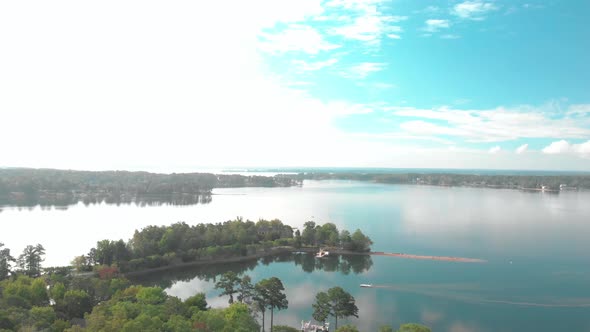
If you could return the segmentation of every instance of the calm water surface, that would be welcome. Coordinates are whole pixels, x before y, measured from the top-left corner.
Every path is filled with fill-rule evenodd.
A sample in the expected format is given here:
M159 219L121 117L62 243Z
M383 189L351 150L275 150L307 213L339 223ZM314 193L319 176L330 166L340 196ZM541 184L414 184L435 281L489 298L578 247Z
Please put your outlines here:
M357 300L360 318L351 320L364 331L375 331L380 324L398 325L403 322L422 322L437 331L590 331L590 193L566 192L557 195L493 189L385 185L340 181L307 181L302 188L246 188L215 190L211 204L190 206L78 205L62 210L4 208L0 214L0 241L17 253L27 244L43 243L47 250L46 265L65 265L75 256L87 252L97 240L105 239L128 239L135 229L151 224L217 222L241 216L252 220L278 218L289 224L301 227L306 220L329 221L349 230L360 228L374 240L373 250L432 255L447 255L488 259L488 263L480 264L410 260L386 257L373 257L368 261L359 262L345 256L318 263L311 257L287 255L276 262L252 262L230 266L202 268L150 276L145 282L166 286L170 294L185 298L199 291L207 292L211 306L220 306L227 302L213 288L215 275L230 269L247 273L255 280L272 276L281 277L287 289L290 309L275 316L278 322L296 327L302 319L311 319L311 305L316 292L338 285L352 293ZM381 287L370 289L360 288L359 283L371 283Z

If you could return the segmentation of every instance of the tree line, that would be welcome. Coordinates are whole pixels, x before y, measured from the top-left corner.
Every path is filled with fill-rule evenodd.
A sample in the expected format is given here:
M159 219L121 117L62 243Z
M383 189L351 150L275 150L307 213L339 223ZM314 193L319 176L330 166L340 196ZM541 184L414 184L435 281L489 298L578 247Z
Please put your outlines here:
M115 171L106 171L100 172L45 169L12 168L4 169L0 168L0 205L32 206L39 205L70 205L81 201L88 204L104 202L109 203L125 203L136 202L142 204L155 204L163 202L168 202L176 204L188 204L205 203L211 200L211 191L215 188L248 187L286 187L300 184L299 180L279 175L271 177L265 176L247 176L231 174L193 173L181 173L163 174L143 172Z
M453 173L387 173L335 172L331 173L317 172L308 172L290 176L300 181L305 180L343 180L366 181L389 184L419 184L444 186L492 187L517 189L524 188L536 189L545 186L554 190L559 190L561 185L565 185L569 189L590 189L590 174L583 174L567 175L561 174L557 175L527 175L523 174L511 175L500 174L496 175L459 174Z

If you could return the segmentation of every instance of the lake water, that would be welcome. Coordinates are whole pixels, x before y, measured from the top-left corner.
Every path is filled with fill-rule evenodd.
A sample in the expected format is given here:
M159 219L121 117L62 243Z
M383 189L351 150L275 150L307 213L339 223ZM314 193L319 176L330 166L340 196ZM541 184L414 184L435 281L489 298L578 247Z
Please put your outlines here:
M281 188L246 188L215 190L212 203L192 206L78 205L62 210L4 208L0 214L0 241L17 253L27 244L43 243L47 251L46 265L65 265L75 256L87 252L99 239L129 239L134 230L150 224L218 222L241 216L253 220L278 218L291 225L301 227L305 221L334 222L338 227L352 230L360 228L374 240L374 251L402 252L416 254L458 256L487 259L488 263L478 264L376 257L360 262L344 256L317 263L312 257L286 255L276 262L258 262L176 271L152 276L143 282L165 285L170 294L184 298L200 291L207 292L209 303L214 306L224 305L228 299L218 297L213 287L215 274L229 270L246 271L255 281L272 276L281 277L287 289L289 309L274 316L278 323L297 326L301 320L311 318L311 305L316 292L338 285L350 292L357 300L360 318L350 320L364 331L375 331L380 324L398 325L404 322L422 322L437 331L590 331L590 192L565 192L558 194L531 193L512 190L391 185L341 181L306 181L303 187ZM359 288L360 283L372 283L380 288Z

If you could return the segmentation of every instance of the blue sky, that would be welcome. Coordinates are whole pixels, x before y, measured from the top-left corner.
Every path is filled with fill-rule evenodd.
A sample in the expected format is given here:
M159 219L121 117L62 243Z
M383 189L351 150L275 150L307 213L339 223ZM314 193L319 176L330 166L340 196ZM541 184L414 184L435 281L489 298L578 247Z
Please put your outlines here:
M0 3L0 42L6 46L0 57L0 106L4 123L12 124L0 132L1 140L12 142L0 160L0 165L79 168L149 168L170 169L213 166L327 166L546 169L590 170L590 27L587 23L589 1L532 1L286 0L255 0L224 3L180 1L168 5L152 1L106 1L98 5L59 0L51 5L39 1L33 6L16 3ZM144 144L125 145L131 139ZM28 138L16 140L25 131Z

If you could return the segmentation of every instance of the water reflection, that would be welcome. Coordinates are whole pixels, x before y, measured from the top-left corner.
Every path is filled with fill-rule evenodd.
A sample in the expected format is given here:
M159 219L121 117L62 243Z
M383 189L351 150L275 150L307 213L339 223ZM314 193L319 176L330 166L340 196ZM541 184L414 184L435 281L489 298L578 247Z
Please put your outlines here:
M45 193L33 195L22 195L0 196L0 206L11 206L31 210L38 206L42 208L54 208L64 210L69 206L78 204L80 202L87 206L92 205L99 205L103 203L114 205L129 204L134 204L141 207L150 206L158 206L165 205L182 206L200 204L209 204L212 200L212 196L210 193L204 194L191 194L181 193L150 195L141 195L106 193L64 193L50 194Z
M295 266L300 266L304 272L311 273L315 271L338 272L346 276L351 273L358 274L369 271L373 264L372 256L366 255L335 255L320 259L315 258L314 254L304 253L286 253L242 262L227 264L218 264L186 268L173 269L166 271L153 273L131 278L132 280L145 285L156 286L164 288L171 288L177 281L186 282L196 279L204 281L216 281L217 277L228 271L232 271L238 274L247 274L260 265L267 266L273 263L294 263Z

